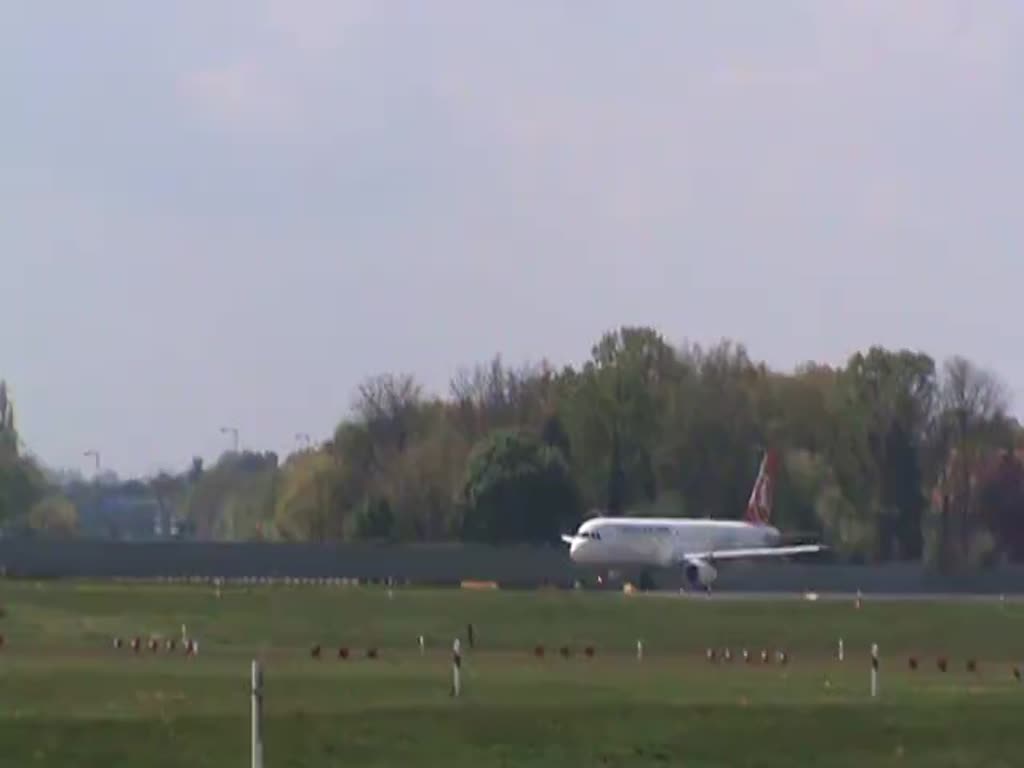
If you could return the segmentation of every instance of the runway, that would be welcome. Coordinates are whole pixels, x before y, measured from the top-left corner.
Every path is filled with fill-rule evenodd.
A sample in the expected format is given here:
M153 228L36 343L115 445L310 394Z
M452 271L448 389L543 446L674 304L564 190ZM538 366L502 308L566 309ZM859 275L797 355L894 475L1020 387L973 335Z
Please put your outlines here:
M803 592L777 592L725 591L707 593L688 591L658 590L654 591L630 593L629 597L640 597L710 601L758 601L855 602L857 598L857 593ZM1024 594L929 593L861 593L862 603L879 602L986 602L996 604L1024 604Z

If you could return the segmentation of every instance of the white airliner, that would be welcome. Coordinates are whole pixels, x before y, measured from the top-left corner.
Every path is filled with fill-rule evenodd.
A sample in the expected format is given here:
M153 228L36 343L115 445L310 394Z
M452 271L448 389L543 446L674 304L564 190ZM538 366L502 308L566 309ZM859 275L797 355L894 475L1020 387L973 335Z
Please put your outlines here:
M724 561L784 557L823 551L826 547L819 544L778 546L782 534L770 523L777 460L774 451L768 451L763 458L748 503L744 520L622 517L595 517L583 522L575 534L560 537L569 545L572 560L582 565L608 567L651 567L664 568L683 567L686 578L693 587L708 590L717 575L716 563Z

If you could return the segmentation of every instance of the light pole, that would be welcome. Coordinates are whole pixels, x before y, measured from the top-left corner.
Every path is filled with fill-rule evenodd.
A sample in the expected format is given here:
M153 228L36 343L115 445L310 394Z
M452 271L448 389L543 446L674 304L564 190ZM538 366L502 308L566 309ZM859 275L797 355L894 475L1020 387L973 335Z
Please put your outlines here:
M233 438L234 453L239 453L239 432L238 428L225 426L220 429L222 434L231 434Z
M91 457L94 459L95 471L98 476L100 470L101 460L99 451L94 449L89 450L85 451L83 455L87 457Z
M300 433L295 434L295 439L307 449L311 448L312 441L311 440L311 436L307 433Z

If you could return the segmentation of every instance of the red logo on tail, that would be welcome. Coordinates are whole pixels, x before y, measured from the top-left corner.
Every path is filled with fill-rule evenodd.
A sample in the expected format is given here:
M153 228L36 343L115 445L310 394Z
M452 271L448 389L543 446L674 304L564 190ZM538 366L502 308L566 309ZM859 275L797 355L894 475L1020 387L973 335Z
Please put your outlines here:
M768 525L771 518L773 494L777 462L774 451L768 450L761 463L748 503L745 516L747 522L757 525Z

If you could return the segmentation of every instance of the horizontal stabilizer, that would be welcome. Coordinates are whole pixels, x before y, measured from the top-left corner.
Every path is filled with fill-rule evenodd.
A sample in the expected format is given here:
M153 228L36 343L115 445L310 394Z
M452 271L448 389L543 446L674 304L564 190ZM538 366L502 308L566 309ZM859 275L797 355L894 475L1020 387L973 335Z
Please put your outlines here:
M575 542L575 537L571 535L565 534L561 534L561 540L565 543L571 545Z

